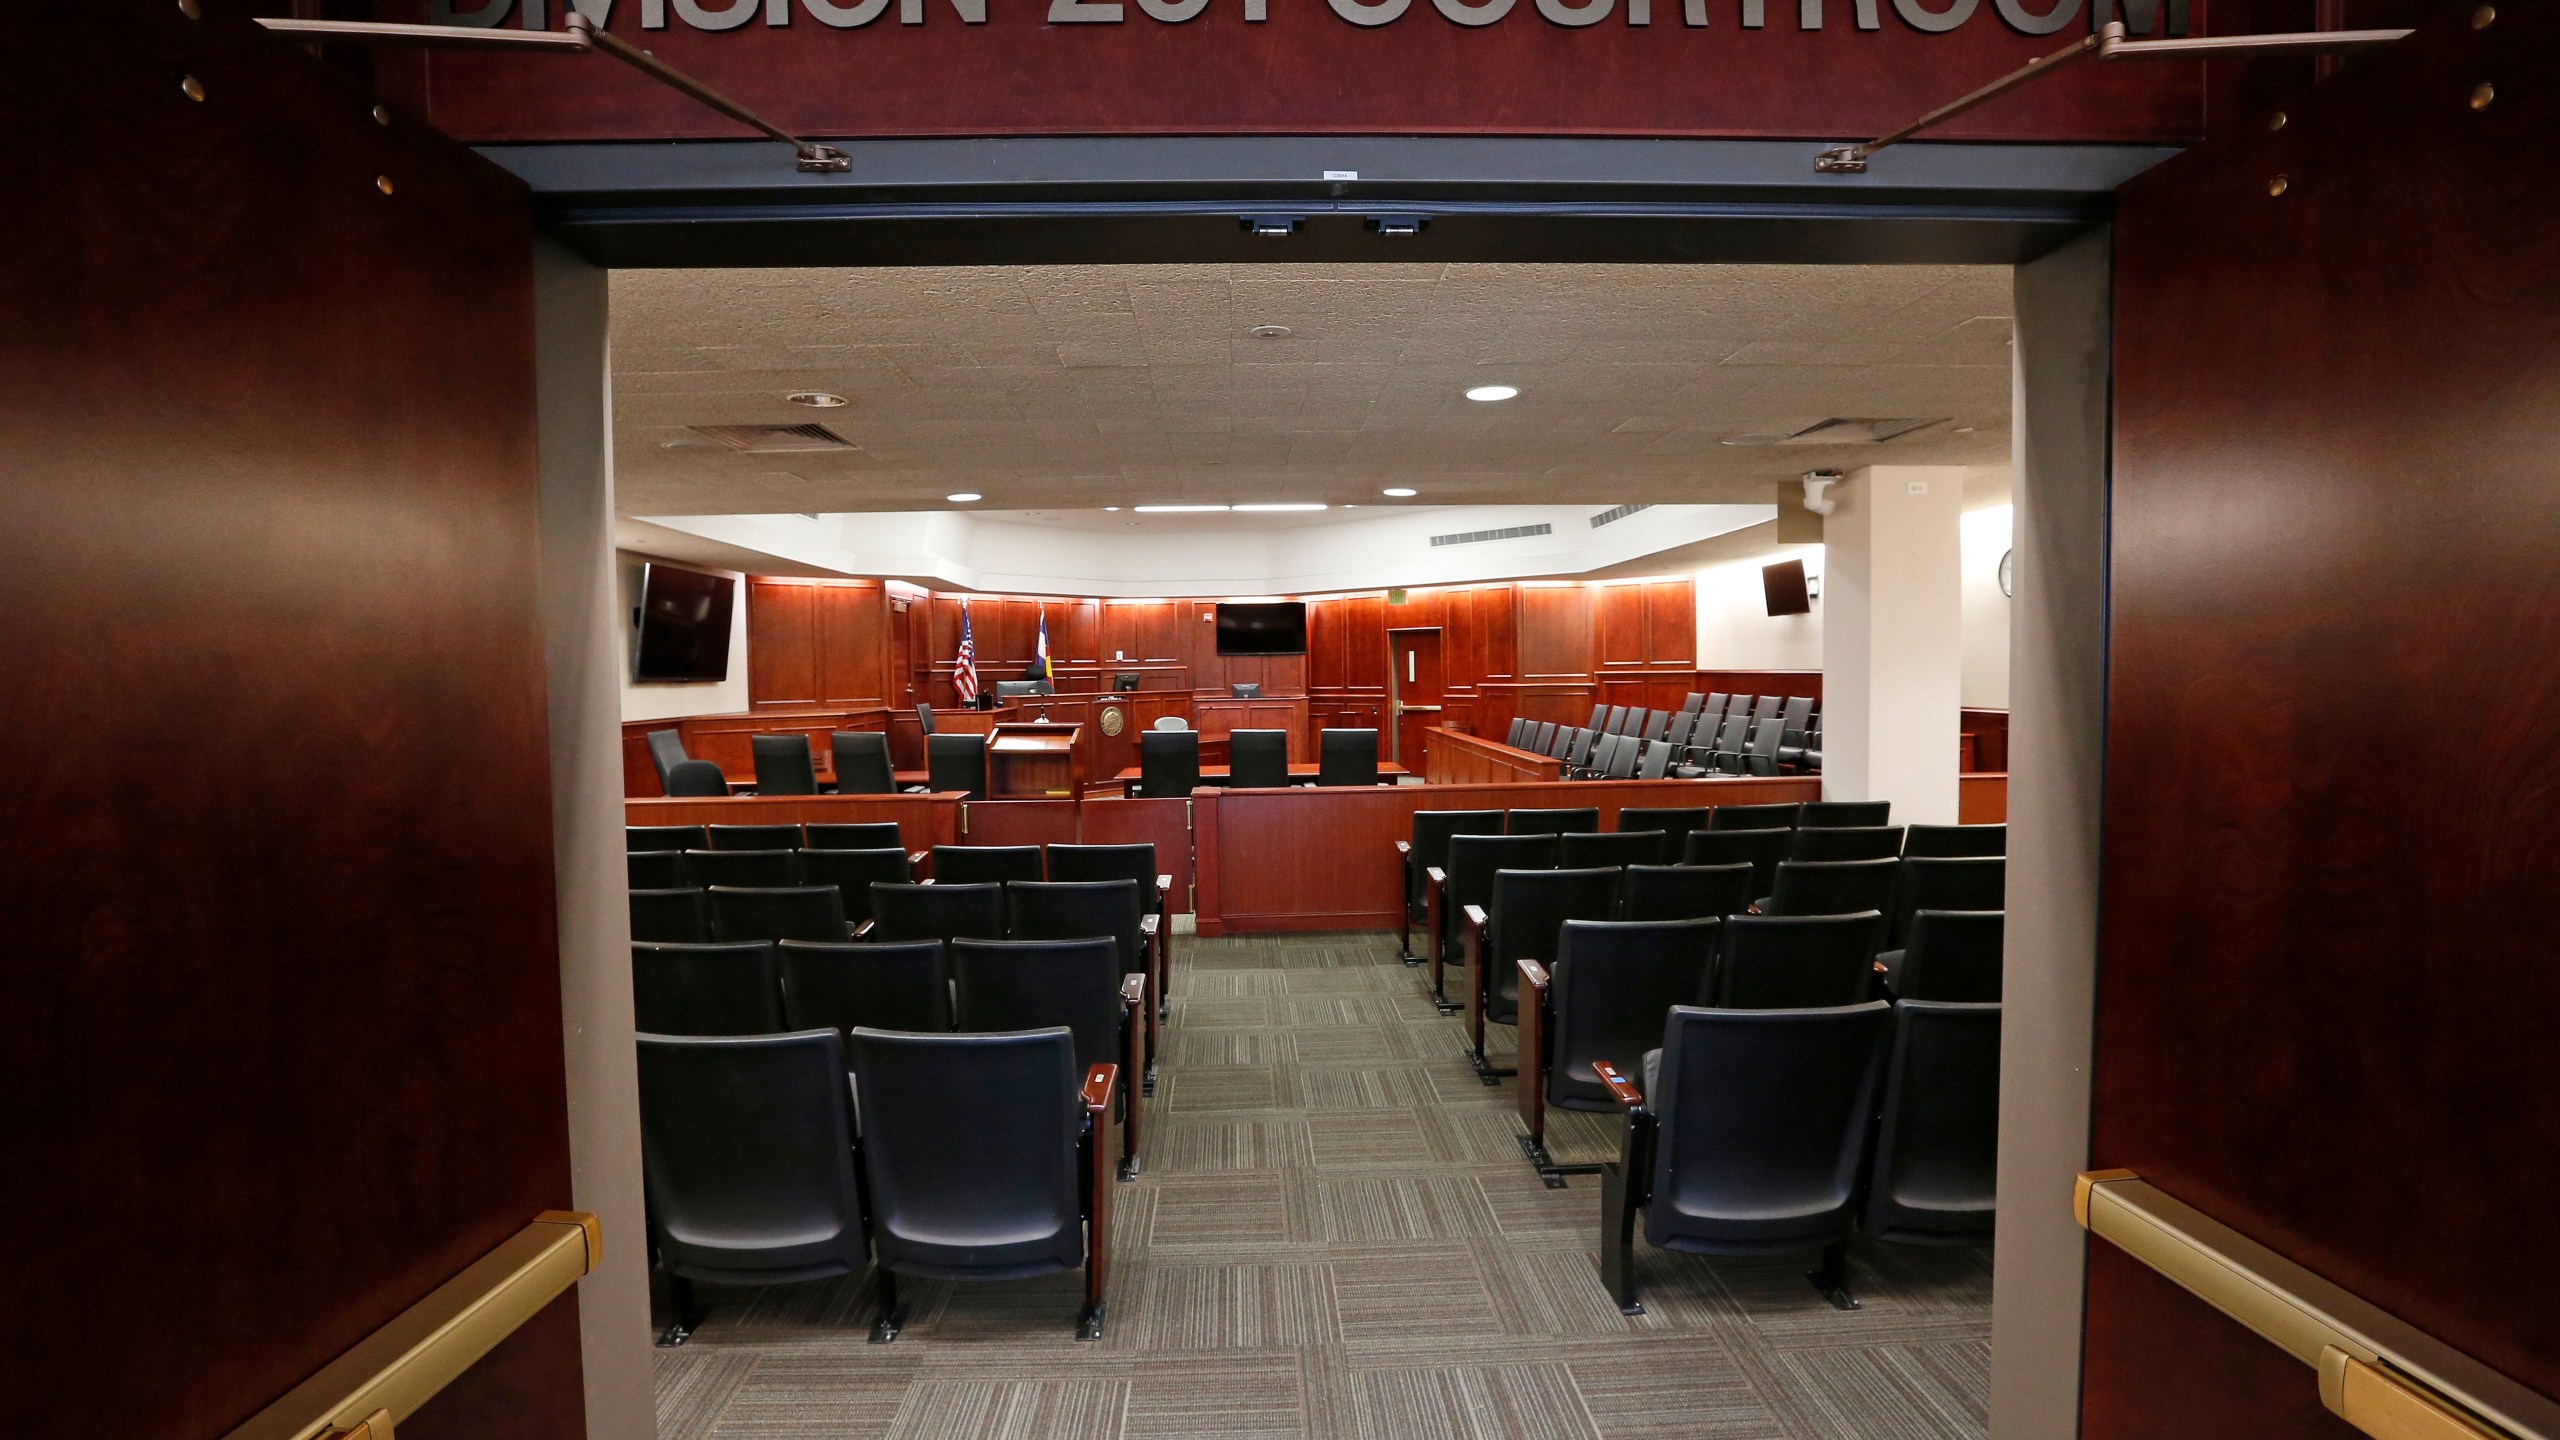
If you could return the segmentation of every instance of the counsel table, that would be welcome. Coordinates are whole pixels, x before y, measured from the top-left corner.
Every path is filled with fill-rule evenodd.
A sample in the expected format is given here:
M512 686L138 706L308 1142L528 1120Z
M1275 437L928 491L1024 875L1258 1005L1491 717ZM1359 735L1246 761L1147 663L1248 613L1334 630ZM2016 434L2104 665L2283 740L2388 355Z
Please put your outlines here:
M1229 767L1204 765L1200 771L1200 783L1204 786L1225 786L1231 773ZM1119 770L1112 781L1124 794L1129 793L1142 777L1141 767L1132 766ZM1397 781L1411 773L1400 764L1382 761L1377 768L1381 781ZM1316 763L1293 763L1287 768L1292 780L1312 780L1320 771Z

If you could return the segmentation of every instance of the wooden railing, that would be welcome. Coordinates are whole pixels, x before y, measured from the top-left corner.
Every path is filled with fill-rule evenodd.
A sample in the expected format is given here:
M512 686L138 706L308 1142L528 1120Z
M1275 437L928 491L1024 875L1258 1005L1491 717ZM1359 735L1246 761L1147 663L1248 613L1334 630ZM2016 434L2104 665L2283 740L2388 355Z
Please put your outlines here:
M1553 782L1563 780L1562 761L1480 736L1437 727L1428 733L1424 773L1427 784L1452 785Z

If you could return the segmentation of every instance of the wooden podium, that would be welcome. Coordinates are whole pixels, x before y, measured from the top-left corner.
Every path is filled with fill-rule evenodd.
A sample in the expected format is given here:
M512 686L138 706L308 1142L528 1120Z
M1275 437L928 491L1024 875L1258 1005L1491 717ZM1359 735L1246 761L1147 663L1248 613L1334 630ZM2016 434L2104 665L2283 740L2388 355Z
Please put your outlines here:
M1077 747L1082 725L1071 722L1014 722L994 726L987 746L987 795L990 800L1072 800L1080 803L1084 786L1081 755Z

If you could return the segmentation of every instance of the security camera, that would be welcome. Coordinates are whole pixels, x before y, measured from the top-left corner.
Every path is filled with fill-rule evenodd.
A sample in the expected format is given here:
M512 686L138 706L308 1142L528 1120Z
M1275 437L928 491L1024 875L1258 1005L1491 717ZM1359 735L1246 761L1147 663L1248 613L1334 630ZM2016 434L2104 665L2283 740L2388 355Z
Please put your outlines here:
M1801 477L1804 493L1803 505L1808 511L1825 516L1832 514L1838 502L1827 493L1831 487L1842 482L1843 476L1837 471L1809 471Z

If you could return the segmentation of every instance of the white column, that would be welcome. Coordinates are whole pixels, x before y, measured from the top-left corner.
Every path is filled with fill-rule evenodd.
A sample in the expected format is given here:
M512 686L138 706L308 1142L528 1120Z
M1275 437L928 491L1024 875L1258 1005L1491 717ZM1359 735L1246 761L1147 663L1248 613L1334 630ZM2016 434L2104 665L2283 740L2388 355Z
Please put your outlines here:
M1957 822L1962 661L1960 561L1963 468L1883 466L1856 472L1834 490L1838 507L1825 523L1824 609L1824 794L1831 799L1891 801L1895 824Z

